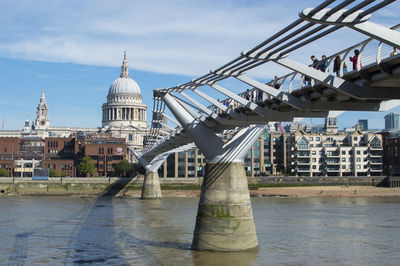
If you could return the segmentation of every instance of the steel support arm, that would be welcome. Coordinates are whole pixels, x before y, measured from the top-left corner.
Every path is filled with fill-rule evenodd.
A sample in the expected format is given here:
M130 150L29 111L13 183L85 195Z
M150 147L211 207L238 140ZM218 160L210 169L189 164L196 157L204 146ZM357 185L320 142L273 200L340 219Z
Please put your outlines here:
M215 106L223 111L226 111L228 108L228 106L226 106L216 100L205 93L204 93L197 88L192 91L194 92L208 101Z
M262 83L247 76L243 75L238 75L240 76L233 76L237 79L247 84L265 92L275 98L291 106L296 109L300 110L303 109L307 109L307 106L308 102L304 101L301 100L292 95L287 93L280 90L278 90L268 85Z
M198 107L201 111L210 116L214 118L217 116L217 115L213 113L213 111L209 109L191 97L185 93L184 92L180 92L180 94L191 102Z
M231 98L242 105L247 107L252 110L259 115L262 116L268 115L268 111L267 110L248 100L224 88L217 84L211 84L209 86L220 92L225 95Z

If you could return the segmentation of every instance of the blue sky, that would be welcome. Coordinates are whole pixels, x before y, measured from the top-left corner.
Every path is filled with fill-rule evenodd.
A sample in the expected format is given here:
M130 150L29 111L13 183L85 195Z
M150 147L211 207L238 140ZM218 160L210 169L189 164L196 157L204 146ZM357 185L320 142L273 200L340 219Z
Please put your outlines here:
M105 102L109 85L119 76L123 52L127 50L131 77L135 79L141 88L143 98L150 111L152 107L152 90L180 84L223 64L237 56L241 51L252 47L296 19L298 12L307 7L317 6L320 1L211 1L206 0L200 1L105 1L4 1L0 2L3 11L0 20L0 122L4 121L4 129L21 129L27 113L30 121L35 120L36 108L43 88L49 105L49 114L52 126L81 126L96 127L101 125L101 105ZM359 34L344 30L318 44L306 47L293 57L299 60L308 60L310 54L329 54L367 38ZM370 127L380 128L384 127L383 117L386 113L364 113L354 112L341 115L339 121L341 127L351 127L360 118L369 119ZM400 4L396 2L373 16L372 21L389 26L398 23ZM269 80L276 74L284 74L285 70L275 65L250 74L261 80ZM246 87L228 80L223 86L239 91Z

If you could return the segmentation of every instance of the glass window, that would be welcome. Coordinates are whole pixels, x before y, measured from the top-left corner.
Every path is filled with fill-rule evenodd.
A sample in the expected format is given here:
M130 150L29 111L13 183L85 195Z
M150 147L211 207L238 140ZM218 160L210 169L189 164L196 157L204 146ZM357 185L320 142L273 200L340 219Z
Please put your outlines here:
M297 142L298 146L298 149L308 149L309 145L308 147L308 142L304 137L302 138Z
M382 144L381 143L380 138L379 140L376 136L371 142L371 146L375 148L380 148ZM397 143L397 140L396 141Z

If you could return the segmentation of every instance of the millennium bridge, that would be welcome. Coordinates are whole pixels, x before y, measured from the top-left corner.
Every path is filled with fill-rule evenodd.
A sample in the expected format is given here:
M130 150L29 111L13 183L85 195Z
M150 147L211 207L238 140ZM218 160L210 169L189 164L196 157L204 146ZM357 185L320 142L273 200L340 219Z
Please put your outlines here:
M345 111L385 111L400 105L400 54L396 54L400 46L400 38L399 25L388 27L373 22L373 12L389 6L394 0L375 1L371 0L358 1L352 0L339 1L328 0L313 8L307 8L299 13L299 18L261 43L250 49L242 52L238 57L200 77L174 87L158 89L154 90L154 103L151 129L142 151L131 150L145 171L142 199L154 199L162 197L157 170L170 153L192 149L196 147L203 153L207 160L206 169L201 191L192 246L194 250L239 251L257 247L258 243L244 166L244 158L248 151L270 122L290 121L307 117L331 118ZM292 59L298 50L310 44L317 44L321 39L343 28L347 30L348 40L352 40L352 32L356 31L364 35L366 39L334 54L326 56L326 60L310 65ZM267 83L261 82L251 77L246 73L268 63L281 65L290 73ZM221 86L221 81L232 79L245 84L251 88L238 94L227 88ZM356 51L352 60L352 69L349 62L346 69L346 60ZM225 95L225 99L220 100L212 95ZM211 89L215 93L206 93L204 87ZM205 101L208 105L201 104Z

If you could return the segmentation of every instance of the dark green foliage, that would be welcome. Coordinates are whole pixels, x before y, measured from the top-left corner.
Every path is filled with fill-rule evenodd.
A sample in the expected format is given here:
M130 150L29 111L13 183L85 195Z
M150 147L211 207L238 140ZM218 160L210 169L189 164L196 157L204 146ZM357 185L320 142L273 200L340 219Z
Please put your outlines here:
M83 176L87 177L88 175L93 176L95 172L95 168L94 161L88 156L86 156L82 158L78 166L80 175Z
M115 166L115 175L121 177L127 177L132 175L133 173L133 168L131 163L126 160L122 160L117 164Z

